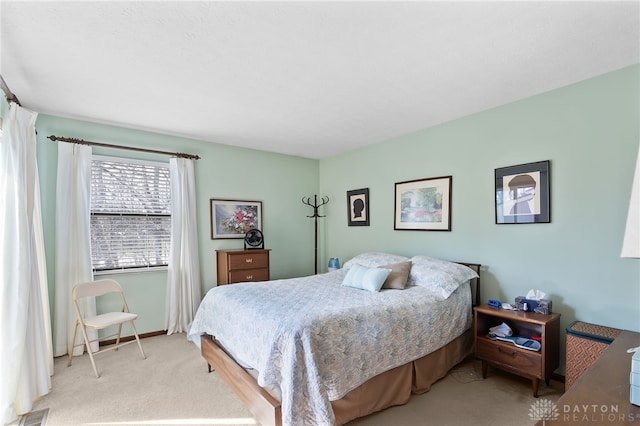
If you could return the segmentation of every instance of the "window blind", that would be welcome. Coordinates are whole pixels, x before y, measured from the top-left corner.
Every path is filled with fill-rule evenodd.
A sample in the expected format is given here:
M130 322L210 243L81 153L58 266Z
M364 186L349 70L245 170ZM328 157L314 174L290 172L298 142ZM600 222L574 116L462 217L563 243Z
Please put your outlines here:
M137 161L94 156L92 163L91 192L91 231L92 263L95 271L103 271L121 269L144 268L168 265L171 225L170 202L170 176L168 164Z

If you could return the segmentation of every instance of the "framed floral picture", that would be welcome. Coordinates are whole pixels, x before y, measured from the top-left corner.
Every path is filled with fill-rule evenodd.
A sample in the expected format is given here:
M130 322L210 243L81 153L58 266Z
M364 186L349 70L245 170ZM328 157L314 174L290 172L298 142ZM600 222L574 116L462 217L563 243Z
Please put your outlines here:
M249 230L254 229L262 230L262 224L263 220L262 211L262 202L258 201L228 200L230 199L210 199L211 239L242 239Z
M430 178L399 182L395 184L394 230L451 231L451 198L452 176L445 176L441 177Z

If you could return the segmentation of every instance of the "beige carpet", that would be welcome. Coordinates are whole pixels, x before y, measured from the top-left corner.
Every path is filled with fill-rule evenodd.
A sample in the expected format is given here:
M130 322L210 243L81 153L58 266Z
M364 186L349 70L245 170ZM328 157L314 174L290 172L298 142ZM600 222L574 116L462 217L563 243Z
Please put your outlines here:
M48 409L46 426L85 425L251 425L256 423L251 414L228 388L216 373L207 374L207 367L196 346L187 340L184 334L142 339L147 359L142 359L135 344L99 355L96 359L102 377L95 379L88 355L75 358L71 367L67 367L67 359L63 357L55 359L55 374L52 378L52 391L35 403L34 411ZM534 425L529 416L529 410L536 400L532 395L530 381L490 368L488 378L482 381L479 360L468 359L433 386L429 393L413 396L407 405L392 408L351 422L349 426L498 425ZM562 394L563 384L552 381L550 388L541 383L539 398L554 401Z

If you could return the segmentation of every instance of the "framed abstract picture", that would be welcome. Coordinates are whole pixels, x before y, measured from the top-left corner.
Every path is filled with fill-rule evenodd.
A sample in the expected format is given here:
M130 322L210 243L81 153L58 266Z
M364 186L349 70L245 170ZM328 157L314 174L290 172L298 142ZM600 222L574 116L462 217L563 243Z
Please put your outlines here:
M222 199L210 199L211 239L242 239L249 230L254 229L262 230L262 202L258 201L250 201Z
M550 223L550 189L549 160L495 169L495 224L503 224L544 223Z
M369 188L364 188L362 189L352 190L347 192L348 226L369 226Z
M452 176L445 176L441 177L429 178L395 183L394 230L451 231L451 204Z

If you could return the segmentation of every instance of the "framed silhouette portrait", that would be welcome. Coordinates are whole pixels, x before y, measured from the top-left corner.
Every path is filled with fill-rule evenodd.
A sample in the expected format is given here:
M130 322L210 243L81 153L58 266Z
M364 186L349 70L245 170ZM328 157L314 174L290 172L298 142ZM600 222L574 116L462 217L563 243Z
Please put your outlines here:
M550 189L549 160L495 169L495 224L550 223Z
M364 188L355 190L347 191L348 226L369 226L369 188Z

